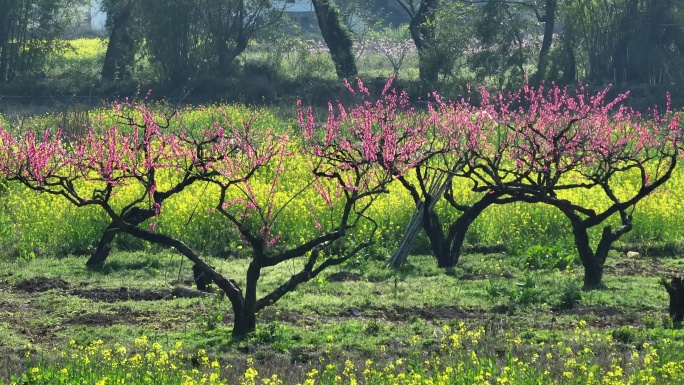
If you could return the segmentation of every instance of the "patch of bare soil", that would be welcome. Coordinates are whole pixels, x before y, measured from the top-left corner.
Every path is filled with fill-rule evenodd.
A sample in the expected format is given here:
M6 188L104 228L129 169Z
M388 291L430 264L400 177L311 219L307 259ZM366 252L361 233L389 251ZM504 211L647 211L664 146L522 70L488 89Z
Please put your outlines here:
M63 290L67 290L71 287L67 282L61 279L57 278L38 277L34 277L20 282L14 286L14 290L29 293L44 292L52 289Z
M327 279L328 282L335 282L356 281L360 281L364 279L362 275L356 273L345 271L342 271L335 273L328 276Z
M564 310L557 313L558 314L568 315L573 314L580 316L580 318L586 321L589 326L599 328L612 328L627 325L638 325L642 323L641 318L632 313L618 307L612 306L596 305L594 306L578 306L574 309Z
M613 266L606 266L604 269L605 274L621 276L642 276L646 277L673 276L680 276L684 275L684 270L665 266L660 259L654 258L638 260L623 260L618 262Z
M68 292L73 295L99 302L106 302L110 303L122 301L151 301L172 299L171 290L145 290L123 287L116 289L95 288L91 289L84 289L80 288L72 289L70 283L58 278L36 277L22 281L12 287L13 291L29 293L43 292L54 289Z
M191 277L183 277L185 278L180 278L172 281L171 280L170 285L177 286L185 286L192 287L196 284L195 283L194 279Z
M382 308L374 309L374 312L384 319L394 322L397 321L408 321L411 317L416 317L428 320L459 319L468 319L481 318L487 313L483 310L468 310L450 306L442 307L429 307L410 307L406 308L402 307Z
M63 324L70 325L103 326L112 326L116 324L140 324L154 317L155 313L147 311L141 311L133 310L127 307L118 308L115 313L86 313L75 316L65 321Z
M167 300L172 298L171 292L167 290L144 290L122 287L118 289L106 289L102 288L86 289L76 289L71 291L71 294L94 301L101 302L106 302L110 303L122 301L146 301Z

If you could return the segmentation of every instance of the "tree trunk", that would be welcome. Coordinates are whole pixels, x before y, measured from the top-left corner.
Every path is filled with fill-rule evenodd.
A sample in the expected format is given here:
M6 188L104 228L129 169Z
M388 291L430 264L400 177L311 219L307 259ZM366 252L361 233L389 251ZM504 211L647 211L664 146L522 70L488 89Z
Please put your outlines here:
M335 66L337 76L341 79L351 77L355 77L358 73L353 52L353 42L349 30L345 27L338 9L328 0L312 0L321 33L328 48Z
M670 316L674 322L681 323L684 319L684 282L681 277L673 277L670 283L663 281L662 283L665 287L668 293L670 299L669 310Z
M419 75L421 81L430 84L434 84L438 82L439 68L438 53L434 51L436 47L435 46L436 35L435 30L435 16L438 6L438 0L423 0L415 14L412 18L409 27L410 34L418 52L419 60Z
M223 75L231 71L235 60L247 47L248 42L246 37L242 36L235 38L235 46L231 48L223 36L216 38L218 39L214 47L217 56L218 66L217 70L220 75Z
M111 22L110 24L111 32L101 74L103 81L111 81L128 77L129 73L129 69L132 63L134 52L134 44L133 40L127 31L128 24L132 13L133 4L132 2L119 12L109 15Z
M584 269L584 285L583 283L584 290L591 290L599 288L602 286L602 280L604 265L595 261L588 263L583 263Z
M450 248L447 263L445 267L454 267L460 258L462 248L468 231L470 226L486 208L496 203L501 194L495 193L486 193L481 199L470 206L467 206L459 218L450 226L448 235L446 241ZM453 206L455 202L450 194L448 199Z
M251 332L255 331L256 323L257 286L258 280L260 279L261 269L258 261L265 256L255 256L248 268L246 278L246 283L244 301L242 306L237 308L233 306L235 317L234 326L232 334L233 338L240 338Z
M98 244L97 248L86 263L86 266L91 267L95 267L103 264L110 253L112 249L112 243L119 232L118 227L112 221L103 234ZM151 218L155 215L155 211L148 209L142 209L135 207L127 211L122 216L123 220L132 226L138 226L143 222Z
M439 74L440 65L437 59L437 53L427 48L423 48L418 52L419 60L419 77L421 81L427 84L433 85L437 83Z
M546 0L545 14L543 20L539 20L545 22L543 39L539 54L536 78L537 83L539 83L546 78L548 65L548 55L550 51L552 43L555 24L555 13L557 4L557 0Z
M109 255L112 249L112 244L118 232L116 227L114 223L110 223L110 224L103 233L95 251L91 256L86 263L86 267L96 267L102 265L106 259Z
M581 261L584 268L584 290L591 290L599 288L602 284L603 266L603 262L596 258L596 255L590 246L587 228L581 224L577 225L573 222L573 231L575 244Z
M571 219L575 244L581 261L585 269L584 282L584 290L591 290L600 287L602 283L603 267L607 258L611 245L624 234L631 230L632 226L632 218L624 211L620 211L622 225L613 231L610 225L603 228L602 235L595 252L591 248L589 240L588 231L589 227L583 222L575 219Z
M603 271L603 263L597 260L596 256L590 245L590 242L588 234L588 229L580 220L571 218L570 217L572 226L575 245L580 259L584 268L584 290L592 290L601 286Z
M577 63L576 58L573 47L573 41L574 37L567 34L563 41L563 50L565 54L565 62L563 68L563 76L561 80L563 84L571 84L577 80Z
M443 232L441 223L436 213L432 210L424 215L423 229L428 237L433 254L437 260L438 267L442 268L451 267L456 263L451 260L449 249L449 245Z
M233 329L232 334L232 338L239 339L256 330L256 315L252 312L247 311L243 309L243 311L239 312L235 311L235 317Z

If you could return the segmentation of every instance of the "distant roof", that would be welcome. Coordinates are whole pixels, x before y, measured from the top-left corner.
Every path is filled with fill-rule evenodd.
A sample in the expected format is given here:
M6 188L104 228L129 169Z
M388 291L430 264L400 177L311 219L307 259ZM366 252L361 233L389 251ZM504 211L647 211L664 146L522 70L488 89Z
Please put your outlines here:
M274 8L283 10L287 12L305 13L309 13L314 12L313 6L310 0L294 0L287 1L277 0L272 2Z

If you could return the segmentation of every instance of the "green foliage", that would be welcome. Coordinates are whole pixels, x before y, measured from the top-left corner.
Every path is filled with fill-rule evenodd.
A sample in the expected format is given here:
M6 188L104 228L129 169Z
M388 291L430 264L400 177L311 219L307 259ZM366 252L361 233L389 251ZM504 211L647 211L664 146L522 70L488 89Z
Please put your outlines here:
M84 1L50 0L19 0L2 3L3 31L0 35L0 83L9 82L30 77L41 76L45 65L53 55L63 52L69 47L65 42L57 39L76 19L78 7L84 4Z
M567 251L563 248L558 246L545 246L538 244L527 249L527 251L521 257L520 263L525 268L536 270L539 269L555 269L564 270L577 264L578 260L577 256L573 253Z
M203 307L200 311L197 317L197 322L200 329L210 331L222 324L223 319L224 307L223 309L224 301L223 303L224 295L222 294L216 294L214 295L207 295L202 302ZM207 287L209 291L219 293L215 285L212 284Z
M491 82L500 89L507 88L515 88L523 84L526 71L526 66L530 64L533 52L537 52L536 46L530 38L528 32L531 28L530 22L527 16L527 9L517 4L504 2L486 2L484 6L477 8L476 18L474 24L474 36L476 40L475 52L469 56L468 65L475 74L475 81L480 84Z
M444 83L465 85L471 81L470 74L462 72L466 65L468 59L473 53L472 38L475 32L472 20L477 14L477 7L473 5L465 5L459 2L451 2L443 1L438 9L436 17L436 46L433 60L438 60L440 73L444 78Z
M508 295L511 301L516 305L527 306L544 302L545 299L542 291L537 284L536 277L526 274L524 282L515 283L514 289L509 292Z
M560 298L557 307L564 310L574 309L576 305L580 303L582 299L582 287L577 280L573 279L568 279L563 283L561 287Z
M625 344L632 344L637 341L638 335L638 331L634 327L629 325L625 325L614 329L611 332L613 339L618 342Z
M572 1L562 2L560 17L565 28L564 36L572 47L573 61L577 61L578 78L585 79L626 83L675 84L684 80L682 53L684 46L681 27L682 15L681 2L676 1L640 2L617 0L609 8L597 1Z
M121 19L120 34L125 30L130 36L138 53L148 57L153 65L159 78L154 80L171 81L176 87L188 84L191 78L216 79L235 74L234 60L247 48L249 40L255 37L258 32L277 20L277 15L271 14L272 4L264 0L232 1L204 0L200 1L178 0L153 1L149 0L132 2L111 0L105 3L105 9L110 13L119 15L130 9L130 17ZM119 50L111 54L127 55L125 51ZM132 60L127 56L116 60Z
M494 299L505 296L508 292L508 288L500 278L490 278L487 285L486 289L488 296L492 299Z

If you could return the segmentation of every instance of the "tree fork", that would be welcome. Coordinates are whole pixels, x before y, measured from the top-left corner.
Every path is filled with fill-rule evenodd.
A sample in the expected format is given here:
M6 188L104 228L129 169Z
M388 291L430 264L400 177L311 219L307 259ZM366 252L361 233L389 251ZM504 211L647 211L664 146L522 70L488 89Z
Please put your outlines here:
M117 234L121 232L113 220L103 233L96 249L89 259L86 263L86 267L96 267L102 265L108 257L112 249L112 244ZM155 216L155 211L148 209L141 209L133 206L133 208L125 212L122 217L124 221L133 226L137 226L143 222Z

